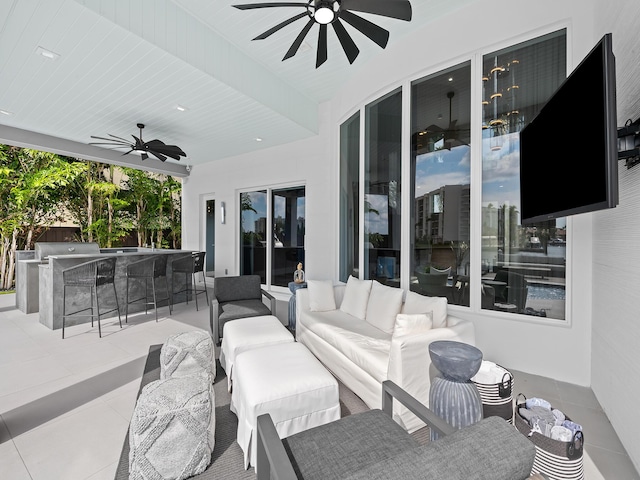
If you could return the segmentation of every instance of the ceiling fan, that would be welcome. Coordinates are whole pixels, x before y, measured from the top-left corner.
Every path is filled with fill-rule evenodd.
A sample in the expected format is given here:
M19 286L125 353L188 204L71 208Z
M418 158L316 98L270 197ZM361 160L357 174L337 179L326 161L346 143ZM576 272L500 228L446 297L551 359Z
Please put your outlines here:
M90 145L110 145L112 149L125 148L130 149L122 155L125 155L134 152L141 154L142 160L146 160L149 156L149 154L154 156L163 162L167 160L167 157L180 161L180 157L186 157L185 152L179 147L175 145L167 145L163 142L157 139L145 143L142 139L142 129L146 126L139 122L137 126L140 130L139 137L132 135L135 142L133 143L129 140L110 134L108 134L111 138L91 136L91 138L107 141L105 142L91 142Z
M427 135L433 137L439 137L443 142L442 148L445 148L449 150L454 147L462 145L468 145L468 142L463 141L460 137L460 134L465 131L470 133L470 129L461 129L456 127L457 120L452 120L452 100L455 94L454 90L447 92L447 97L449 100L449 124L447 128L443 128L435 124L430 125L422 132Z
M359 49L345 28L341 20L349 24L383 48L387 45L389 34L387 30L350 11L356 11L388 17L407 21L411 20L412 12L411 3L407 0L309 0L305 2L277 2L233 5L237 9L244 10L277 7L303 7L304 11L276 25L253 39L258 40L264 39L286 26L304 17L309 17L308 21L296 38L284 57L283 61L294 56L310 30L315 24L319 24L319 31L316 62L316 69L327 60L327 25L331 24L350 63L354 62L359 53Z

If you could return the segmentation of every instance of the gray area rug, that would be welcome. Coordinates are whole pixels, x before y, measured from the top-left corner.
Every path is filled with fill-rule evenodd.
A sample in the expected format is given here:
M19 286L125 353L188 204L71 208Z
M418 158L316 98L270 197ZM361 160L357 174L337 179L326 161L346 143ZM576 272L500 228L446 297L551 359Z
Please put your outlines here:
M230 396L227 390L227 383L226 374L217 360L216 378L214 382L216 423L215 428L215 444L209 467L203 473L189 478L197 480L235 480L248 479L255 480L256 476L253 468L244 469L244 458L242 450L236 441L237 417L229 410ZM345 416L368 410L368 406L355 394L338 381L341 416ZM142 378L138 396L144 385L160 378L160 355L161 345L151 345ZM127 433L125 439L115 477L116 480L128 480L129 476L128 460L129 456L129 438ZM421 444L429 441L429 429L426 427L412 434Z

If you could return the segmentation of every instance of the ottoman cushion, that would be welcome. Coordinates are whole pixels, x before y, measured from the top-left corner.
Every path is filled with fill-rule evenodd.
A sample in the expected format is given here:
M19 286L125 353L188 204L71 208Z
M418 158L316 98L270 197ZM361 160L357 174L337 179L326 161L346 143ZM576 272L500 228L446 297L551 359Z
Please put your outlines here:
M161 370L160 371L160 380L172 377L179 377L193 374L203 370L211 375L213 381L216 374L215 352L212 338L209 333L202 330L194 330L170 336L161 348L160 361Z
M213 386L209 373L202 372L194 375L153 381L143 388L134 409L129 431L129 464L130 480L163 479L183 480L204 471L209 464L214 446L215 422L215 403Z
M303 344L290 342L253 349L242 352L236 358L235 367L236 377L232 394L230 408L238 417L237 441L244 453L246 469L250 465L256 465L256 449L253 441L258 416L265 413L270 413L280 438L284 438L299 432L340 419L339 389L337 381Z
M295 341L293 336L280 321L276 316L270 315L265 315L240 319L225 323L220 355L220 362L227 375L228 387L230 392L232 388L232 383L233 365L238 354L247 350L259 347Z

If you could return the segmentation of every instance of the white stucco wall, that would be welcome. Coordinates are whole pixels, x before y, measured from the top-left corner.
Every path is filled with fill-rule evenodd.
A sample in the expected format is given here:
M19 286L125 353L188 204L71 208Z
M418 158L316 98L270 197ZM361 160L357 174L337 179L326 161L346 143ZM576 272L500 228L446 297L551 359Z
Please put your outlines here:
M491 51L563 27L568 27L569 67L575 66L606 31L613 31L614 51L618 59L619 111L634 119L640 116L638 77L627 72L638 63L633 50L618 53L617 48L636 36L634 27L640 13L637 0L617 0L613 2L575 0L503 1L481 0L400 41L394 41L392 32L389 46L374 63L367 65L328 102L320 107L320 134L315 138L195 167L184 184L183 229L183 248L202 249L203 196L210 194L227 205L227 223L216 227L216 275L238 274L238 194L241 189L283 185L306 185L306 270L308 278L338 279L338 126L361 105L411 80L468 59L470 53ZM471 319L476 326L477 343L487 358L515 369L593 388L636 466L640 465L640 418L629 414L629 400L640 395L640 351L636 345L640 335L637 309L640 283L640 254L635 248L640 237L640 223L636 206L640 204L640 166L628 172L621 167L621 206L614 210L577 216L569 221L567 313L568 323L539 319L530 320L494 312L474 312L462 307L449 307L458 315ZM576 128L569 116L559 120L559 127ZM620 107L621 91L632 101ZM620 78L628 78L631 86L620 89ZM472 213L478 229L480 210ZM479 174L476 165L471 176Z

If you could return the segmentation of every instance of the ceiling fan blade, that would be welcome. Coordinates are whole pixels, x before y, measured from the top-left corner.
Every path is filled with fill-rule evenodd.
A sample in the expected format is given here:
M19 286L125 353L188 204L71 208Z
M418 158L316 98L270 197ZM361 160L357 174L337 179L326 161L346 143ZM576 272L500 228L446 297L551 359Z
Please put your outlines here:
M282 28L288 25L301 18L308 16L306 12L304 12L288 19L275 26L256 37L251 40L259 40L264 39L268 37Z
M122 156L126 155L134 151L134 149L130 149L130 150L122 154Z
M317 51L316 68L322 65L327 59L327 24L321 24L319 29L318 44Z
M285 55L283 61L294 56L302 43L304 39L315 22L312 18L309 21L302 30L296 38L291 46Z
M111 138L119 140L128 144L131 142L128 140L118 136L112 134L108 134Z
M231 5L234 7L241 10L245 10L262 8L277 7L306 7L308 3L294 2L273 2L269 3L263 3L247 4Z
M158 152L159 153L170 157L176 160L179 160L181 155L182 156L186 157L185 152L179 147L175 145L167 145L160 141L156 139L146 143L147 149L152 153Z
M335 32L350 63L351 64L353 63L359 54L359 50L350 36L342 24L339 19L332 23Z
M167 157L158 152L154 151L149 151L150 154L153 155L163 162L165 162L167 158Z
M409 0L342 0L341 5L341 10L351 10L379 15L402 20L410 21L412 17L412 9Z
M131 142L123 139L115 140L111 138L100 137L96 136L91 136L91 138L102 140L109 142L109 144L121 144L127 146L131 144Z
M377 44L384 49L386 47L389 37L389 32L385 29L367 20L348 11L342 10L340 13L340 18L351 25Z

